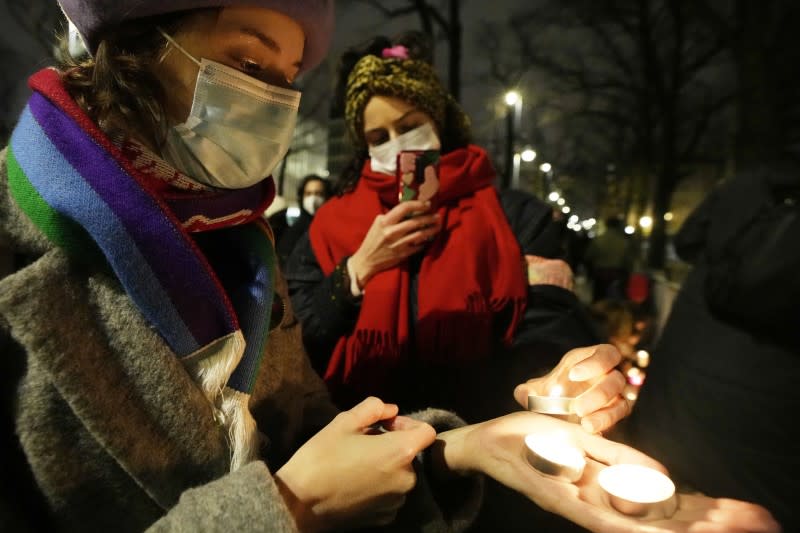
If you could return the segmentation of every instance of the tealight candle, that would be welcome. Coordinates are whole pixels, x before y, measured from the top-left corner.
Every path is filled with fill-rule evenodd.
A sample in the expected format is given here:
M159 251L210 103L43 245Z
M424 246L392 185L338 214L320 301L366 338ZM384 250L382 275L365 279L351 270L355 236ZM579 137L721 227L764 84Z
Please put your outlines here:
M573 406L574 398L563 396L563 387L559 385L555 385L550 391L547 396L529 394L528 399L528 410L544 414L567 415L574 413Z
M621 512L630 515L644 515L651 511L654 507L664 503L673 498L675 491L675 486L669 477L658 471L644 466L631 464L620 464L607 467L599 473L598 480L600 485L608 495L612 506ZM669 509L665 506L664 511L667 516L671 516L675 509Z
M571 444L566 437L555 435L530 434L525 437L526 453L526 460L540 473L552 477L570 482L574 482L580 479L586 465L586 460L582 451Z

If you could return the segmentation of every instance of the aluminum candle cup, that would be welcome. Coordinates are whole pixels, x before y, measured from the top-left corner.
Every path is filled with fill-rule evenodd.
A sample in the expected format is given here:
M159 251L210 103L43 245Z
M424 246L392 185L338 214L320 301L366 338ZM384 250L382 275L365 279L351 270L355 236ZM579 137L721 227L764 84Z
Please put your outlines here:
M575 398L562 396L563 388L559 386L555 386L547 396L529 394L528 399L528 410L543 414L562 415L569 415L574 414L573 405Z
M666 517L670 516L675 512L676 500L670 505L664 505L668 500L673 499L675 491L675 485L666 475L653 469L639 465L629 464L620 464L607 467L599 473L598 480L600 485L609 496L611 505L620 512L628 515L641 516L649 514L659 508L663 509Z
M530 434L525 437L525 454L529 464L541 474L569 482L574 482L580 479L586 465L586 461L583 452L569 443L566 438L555 435Z

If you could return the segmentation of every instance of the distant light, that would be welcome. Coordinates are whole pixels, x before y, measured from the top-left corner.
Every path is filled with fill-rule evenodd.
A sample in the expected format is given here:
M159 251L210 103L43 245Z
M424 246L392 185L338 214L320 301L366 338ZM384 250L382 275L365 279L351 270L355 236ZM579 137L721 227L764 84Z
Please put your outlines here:
M673 220L674 216L672 212L666 212L664 215L664 220L668 222Z
M552 202L556 202L560 197L559 193L554 191L549 194L548 199Z
M626 234L631 235L635 233L635 229L633 226L629 225L627 226L626 226L624 230Z
M592 231L589 231L587 234L590 239L594 239L596 236L596 232Z
M594 225L598 222L597 221L596 219L592 217L593 218L588 219L588 222L592 224L590 225Z
M520 94L516 91L512 90L507 92L504 97L506 105L513 106L517 104L521 99Z
M572 224L576 224L579 220L579 216L577 215L572 215L571 217L570 215L569 222Z
M561 197L559 197L556 201L559 206L561 206L565 205L565 199Z
M535 151L531 149L526 149L521 153L521 157L523 161L529 163L535 160L537 155Z
M637 363L640 368L645 368L649 366L650 358L650 353L645 350L640 350L636 352Z
M550 163L544 162L546 163L542 163L539 168L542 172L547 173L551 171L552 170L552 166Z
M566 214L570 213L571 209L569 206L565 206L563 207L562 208L562 213Z
M301 212L300 208L295 206L287 208L286 214L288 218L295 218L300 216Z
M592 220L584 220L581 224L583 228L587 230L590 229L594 224L590 221Z
M641 227L645 229L652 227L653 221L653 219L649 216L642 216L639 221L640 228Z

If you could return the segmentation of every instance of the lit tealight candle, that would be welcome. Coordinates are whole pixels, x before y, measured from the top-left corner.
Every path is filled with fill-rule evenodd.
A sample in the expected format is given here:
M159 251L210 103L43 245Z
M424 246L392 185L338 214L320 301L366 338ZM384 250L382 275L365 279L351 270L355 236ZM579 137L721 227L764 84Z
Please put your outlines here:
M612 506L621 512L630 515L645 515L655 508L673 498L675 491L675 486L669 477L658 471L644 466L631 464L620 464L607 467L599 473L598 480L601 487L608 493ZM666 516L671 516L675 509L670 504L662 508Z
M583 452L571 444L567 438L559 435L542 434L531 434L526 436L525 440L527 460L536 470L542 474L570 482L574 482L580 479L586 465L586 461Z
M529 394L528 399L528 410L544 414L568 415L573 413L573 404L574 398L563 396L564 388L560 385L556 385L552 387L547 396Z

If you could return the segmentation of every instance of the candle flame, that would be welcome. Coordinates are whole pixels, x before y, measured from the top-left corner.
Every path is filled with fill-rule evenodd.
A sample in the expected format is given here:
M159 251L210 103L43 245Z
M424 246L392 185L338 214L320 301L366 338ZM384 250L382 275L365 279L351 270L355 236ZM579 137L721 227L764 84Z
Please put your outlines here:
M563 387L560 385L556 385L551 388L549 395L551 397L561 397L563 394Z

